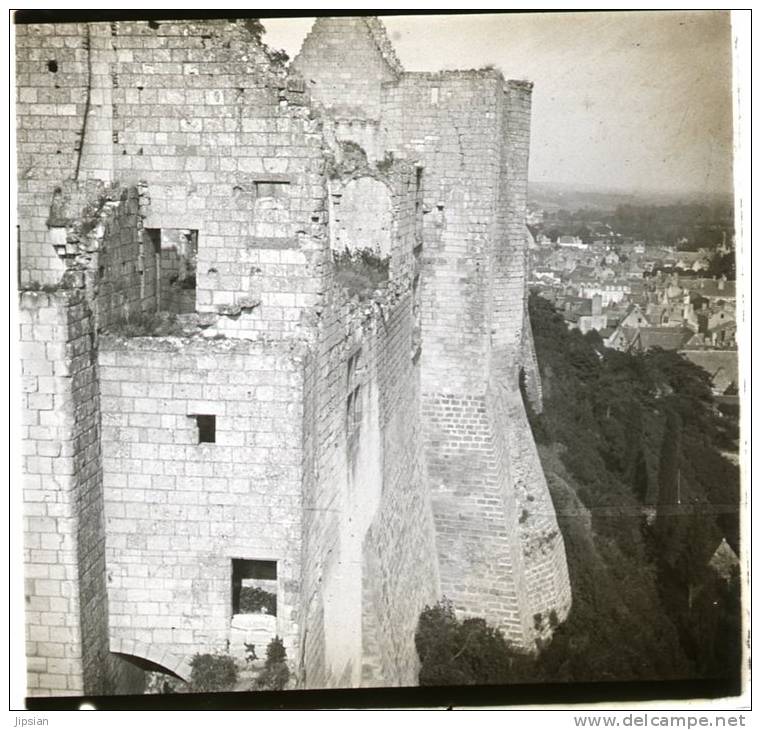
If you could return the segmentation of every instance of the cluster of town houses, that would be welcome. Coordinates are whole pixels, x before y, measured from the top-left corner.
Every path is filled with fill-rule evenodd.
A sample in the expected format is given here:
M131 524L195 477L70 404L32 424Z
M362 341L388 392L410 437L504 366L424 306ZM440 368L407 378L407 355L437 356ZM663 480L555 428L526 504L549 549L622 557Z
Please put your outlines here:
M596 329L607 347L627 352L641 352L653 348L678 351L710 373L714 392L722 395L735 393L737 386L736 291L735 282L724 277L711 277L708 272L712 256L733 250L726 243L713 250L681 251L677 248L649 246L643 241L597 240L587 243L575 236L561 235L554 241L539 233L531 246L531 287L552 303L571 329L578 329L583 333Z

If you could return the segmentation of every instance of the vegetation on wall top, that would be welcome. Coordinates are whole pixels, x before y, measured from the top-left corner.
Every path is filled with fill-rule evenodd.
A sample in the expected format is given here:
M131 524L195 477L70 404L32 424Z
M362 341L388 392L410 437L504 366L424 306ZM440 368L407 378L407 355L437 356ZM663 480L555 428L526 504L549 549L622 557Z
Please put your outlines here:
M333 252L333 259L335 280L347 293L350 298L356 297L361 301L367 300L377 291L385 288L389 279L390 256L380 257L370 248L354 251Z

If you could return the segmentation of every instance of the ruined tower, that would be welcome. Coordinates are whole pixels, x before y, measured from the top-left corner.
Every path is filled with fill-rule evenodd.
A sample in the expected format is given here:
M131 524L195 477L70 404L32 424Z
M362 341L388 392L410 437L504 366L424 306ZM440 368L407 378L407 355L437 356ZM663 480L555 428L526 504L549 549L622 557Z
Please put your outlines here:
M319 18L289 70L260 42L260 28L252 20L17 25L18 196L29 692L38 695L138 691L141 667L158 668L188 680L193 654L225 650L240 658L244 643L281 635L300 687L416 684L417 666L413 637L420 610L446 594L461 612L486 617L524 647L549 630L549 613L565 618L571 599L563 546L518 389L519 372L539 384L525 304L525 203L531 89L492 70L420 74L404 72L377 18ZM262 617L246 612L242 589L271 591L276 611Z
M494 69L432 73L404 73L377 18L319 18L292 65L332 119L337 138L362 145L371 156L410 159L420 166L424 226L420 251L421 405L428 482L434 512L441 590L463 612L485 617L503 628L510 639L530 648L535 637L548 630L551 610L562 621L571 601L563 543L517 385L522 369L538 402L538 377L526 301L527 250L525 221L530 125L531 83L507 80Z

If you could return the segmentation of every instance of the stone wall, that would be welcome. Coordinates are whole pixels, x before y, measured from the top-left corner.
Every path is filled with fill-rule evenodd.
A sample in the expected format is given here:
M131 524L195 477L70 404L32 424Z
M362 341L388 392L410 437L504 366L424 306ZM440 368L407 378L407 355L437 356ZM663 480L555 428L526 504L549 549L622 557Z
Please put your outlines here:
M73 426L58 409L67 405L70 414L74 408L70 374L67 367L65 350L68 339L68 303L64 297L37 292L27 292L21 295L21 344L24 410L22 416L24 434L24 514L26 598L27 612L26 619L29 693L33 695L65 694L84 691L83 643L82 628L79 622L79 565L77 549L78 516L76 512L76 490L78 485L73 462L75 450Z
M121 666L117 660L108 657L108 616L106 598L103 505L100 457L98 395L92 315L82 290L61 290L49 293L34 291L22 292L20 303L22 372L24 409L22 414L23 444L27 655L28 659L28 688L31 695L97 694L139 687L140 673Z
M309 96L286 79L285 70L274 64L245 23L225 21L158 23L123 21L108 23L17 26L18 76L20 267L25 281L55 284L65 269L53 247L55 233L46 226L55 180L118 179L125 187L144 180L150 189L145 225L149 228L176 228L198 230L197 309L203 312L244 313L233 328L280 337L298 330L300 311L315 302L316 286L303 255L313 233L320 236L326 220L321 123L309 115ZM55 60L57 71L47 71L48 60Z
M414 168L400 164L385 177L370 169L344 179L383 178L390 192L392 215L389 281L381 290L359 294L346 287L336 265L326 267L326 294L321 307L319 337L308 360L305 379L305 443L304 562L302 602L302 680L307 687L416 684L417 664L413 638L420 610L439 596L430 508L425 483L419 420L419 374L414 347L413 284L417 263L414 251L421 212L417 203L417 175ZM345 189L340 179L332 188Z
M381 85L397 78L402 69L375 18L347 17L318 18L303 43L301 50L292 63L292 69L303 77L305 82L334 119L378 120L381 113ZM347 58L351 58L351 64L346 63Z
M482 617L503 629L508 639L526 648L534 648L534 639L548 635L550 611L560 622L567 616L571 600L564 545L519 392L508 387L493 375L485 397L426 394L423 402L427 463L435 523L442 591L462 614Z
M500 96L501 150L497 203L496 232L493 251L491 326L491 372L498 373L514 387L517 381L521 349L525 341L523 337L527 291L526 283L528 248L526 238L526 208L532 84L508 80Z
M531 646L536 638L547 638L556 624L565 620L570 609L572 599L563 538L558 526L555 511L520 394L514 389L505 388L493 380L490 388L494 430L505 440L506 450L510 463L511 493L515 508L510 518L517 527L515 535L520 553L525 601L525 620L530 622L522 643Z
M524 413L509 404L519 397L518 380L521 365L528 373L530 396L540 401L530 329L526 329L526 256L525 215L530 113L530 84L503 80L496 71L405 75L399 83L384 86L384 111L389 147L396 153L416 154L424 167L424 226L422 308L422 357L423 409L429 482L433 501L442 590L462 613L483 616L503 628L510 639L529 648L545 629L537 629L535 615L555 609L557 616L566 616L570 600L564 549ZM529 525L524 502L537 500Z
M107 327L113 323L127 320L141 314L155 311L155 293L145 286L144 275L145 268L143 246L141 234L142 222L137 188L133 187L121 191L112 205L114 209L103 221L102 239L98 249L96 283L97 289L96 302L98 327Z
M21 282L24 286L34 282L44 285L57 283L65 269L53 246L54 236L47 224L54 185L71 176L77 167L82 136L88 80L87 52L84 46L87 32L85 24L57 24L53 25L16 25L16 81L18 218L19 230L19 267Z
M495 428L509 444L510 469L520 543L527 598L526 611L532 622L528 638L547 637L551 632L549 613L554 612L552 623L565 620L571 605L571 593L564 544L518 386L521 368L524 372L527 396L535 409L541 412L541 384L528 314L526 280L528 264L528 249L525 224L526 211L532 84L508 79L502 97L502 133L504 141L500 177L496 243L494 254L491 361L490 366L490 398Z
M288 89L284 70L273 65L244 22L208 21L172 23L119 22L114 25L114 150L115 172L122 180L143 179L150 188L150 205L144 225L151 228L176 228L198 230L197 309L201 312L231 312L240 319L224 333L287 335L298 329L300 310L315 303L316 288L302 250L313 232L324 224L323 152L319 121L308 117L308 95Z
M410 291L380 314L347 304L332 312L307 371L307 410L312 420L306 440L307 449L315 447L305 488L303 627L305 685L309 687L414 684L417 676L413 636L420 610L438 597L431 513L423 479L424 469L417 409L419 386L411 349L412 327ZM359 388L359 423L349 419L349 399ZM355 376L349 376L351 358L357 358L359 368ZM373 643L372 634L383 640Z
M166 338L121 339L110 336L101 338L99 356L102 386L103 454L111 644L114 651L146 657L183 676L188 675L187 660L196 652L224 650L230 636L232 559L276 560L279 581L277 627L290 657L296 656L297 615L301 561L301 496L302 370L299 356L288 347L243 341ZM200 443L195 414L216 416L216 442Z
M421 365L424 391L449 393L484 392L489 340L487 316L490 292L490 248L495 226L495 203L500 157L500 139L497 123L497 97L502 78L495 72L447 72L438 74L405 74L398 83L384 86L384 119L387 132L386 146L393 154L417 157L424 168L423 176L424 244L422 254L422 320L423 342Z
M85 287L94 312L94 325L98 330L139 318L143 315L155 313L160 306L158 291L157 266L153 243L142 227L147 198L145 184L124 188L115 183L105 184L99 180L74 181L68 180L54 190L47 225L58 235L55 250L67 269L62 279L66 285ZM195 295L191 309L195 311Z
M518 376L523 378L525 391L528 402L534 413L538 414L543 411L543 394L541 378L528 308L528 302L526 299L523 318L523 337L520 351L519 364L523 374Z
M463 614L482 617L502 628L509 639L524 646L527 642L528 630L526 605L527 595L517 534L518 527L509 456L509 446L502 431L493 427L485 396L456 396L441 394L425 396L423 403L423 422L425 426L427 463L435 523L442 592Z
M377 510L366 534L363 547L363 686L416 686L419 664L414 645L414 635L420 613L425 605L432 605L441 596L431 504L427 488L420 413L420 380L419 365L414 359L412 297L411 291L384 322L384 336L376 343L383 462L382 466L383 482Z

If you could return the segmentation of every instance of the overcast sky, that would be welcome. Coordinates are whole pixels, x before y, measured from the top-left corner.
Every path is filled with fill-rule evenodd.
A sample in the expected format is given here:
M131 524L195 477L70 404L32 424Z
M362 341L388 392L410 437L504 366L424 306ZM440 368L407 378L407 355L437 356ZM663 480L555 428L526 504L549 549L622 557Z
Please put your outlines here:
M731 192L732 121L730 12L726 11L641 12L487 14L455 16L388 16L382 17L402 64L408 72L497 65L507 77L534 81L530 180L575 183L605 188L717 193ZM312 18L264 19L266 43L295 56L312 23Z

